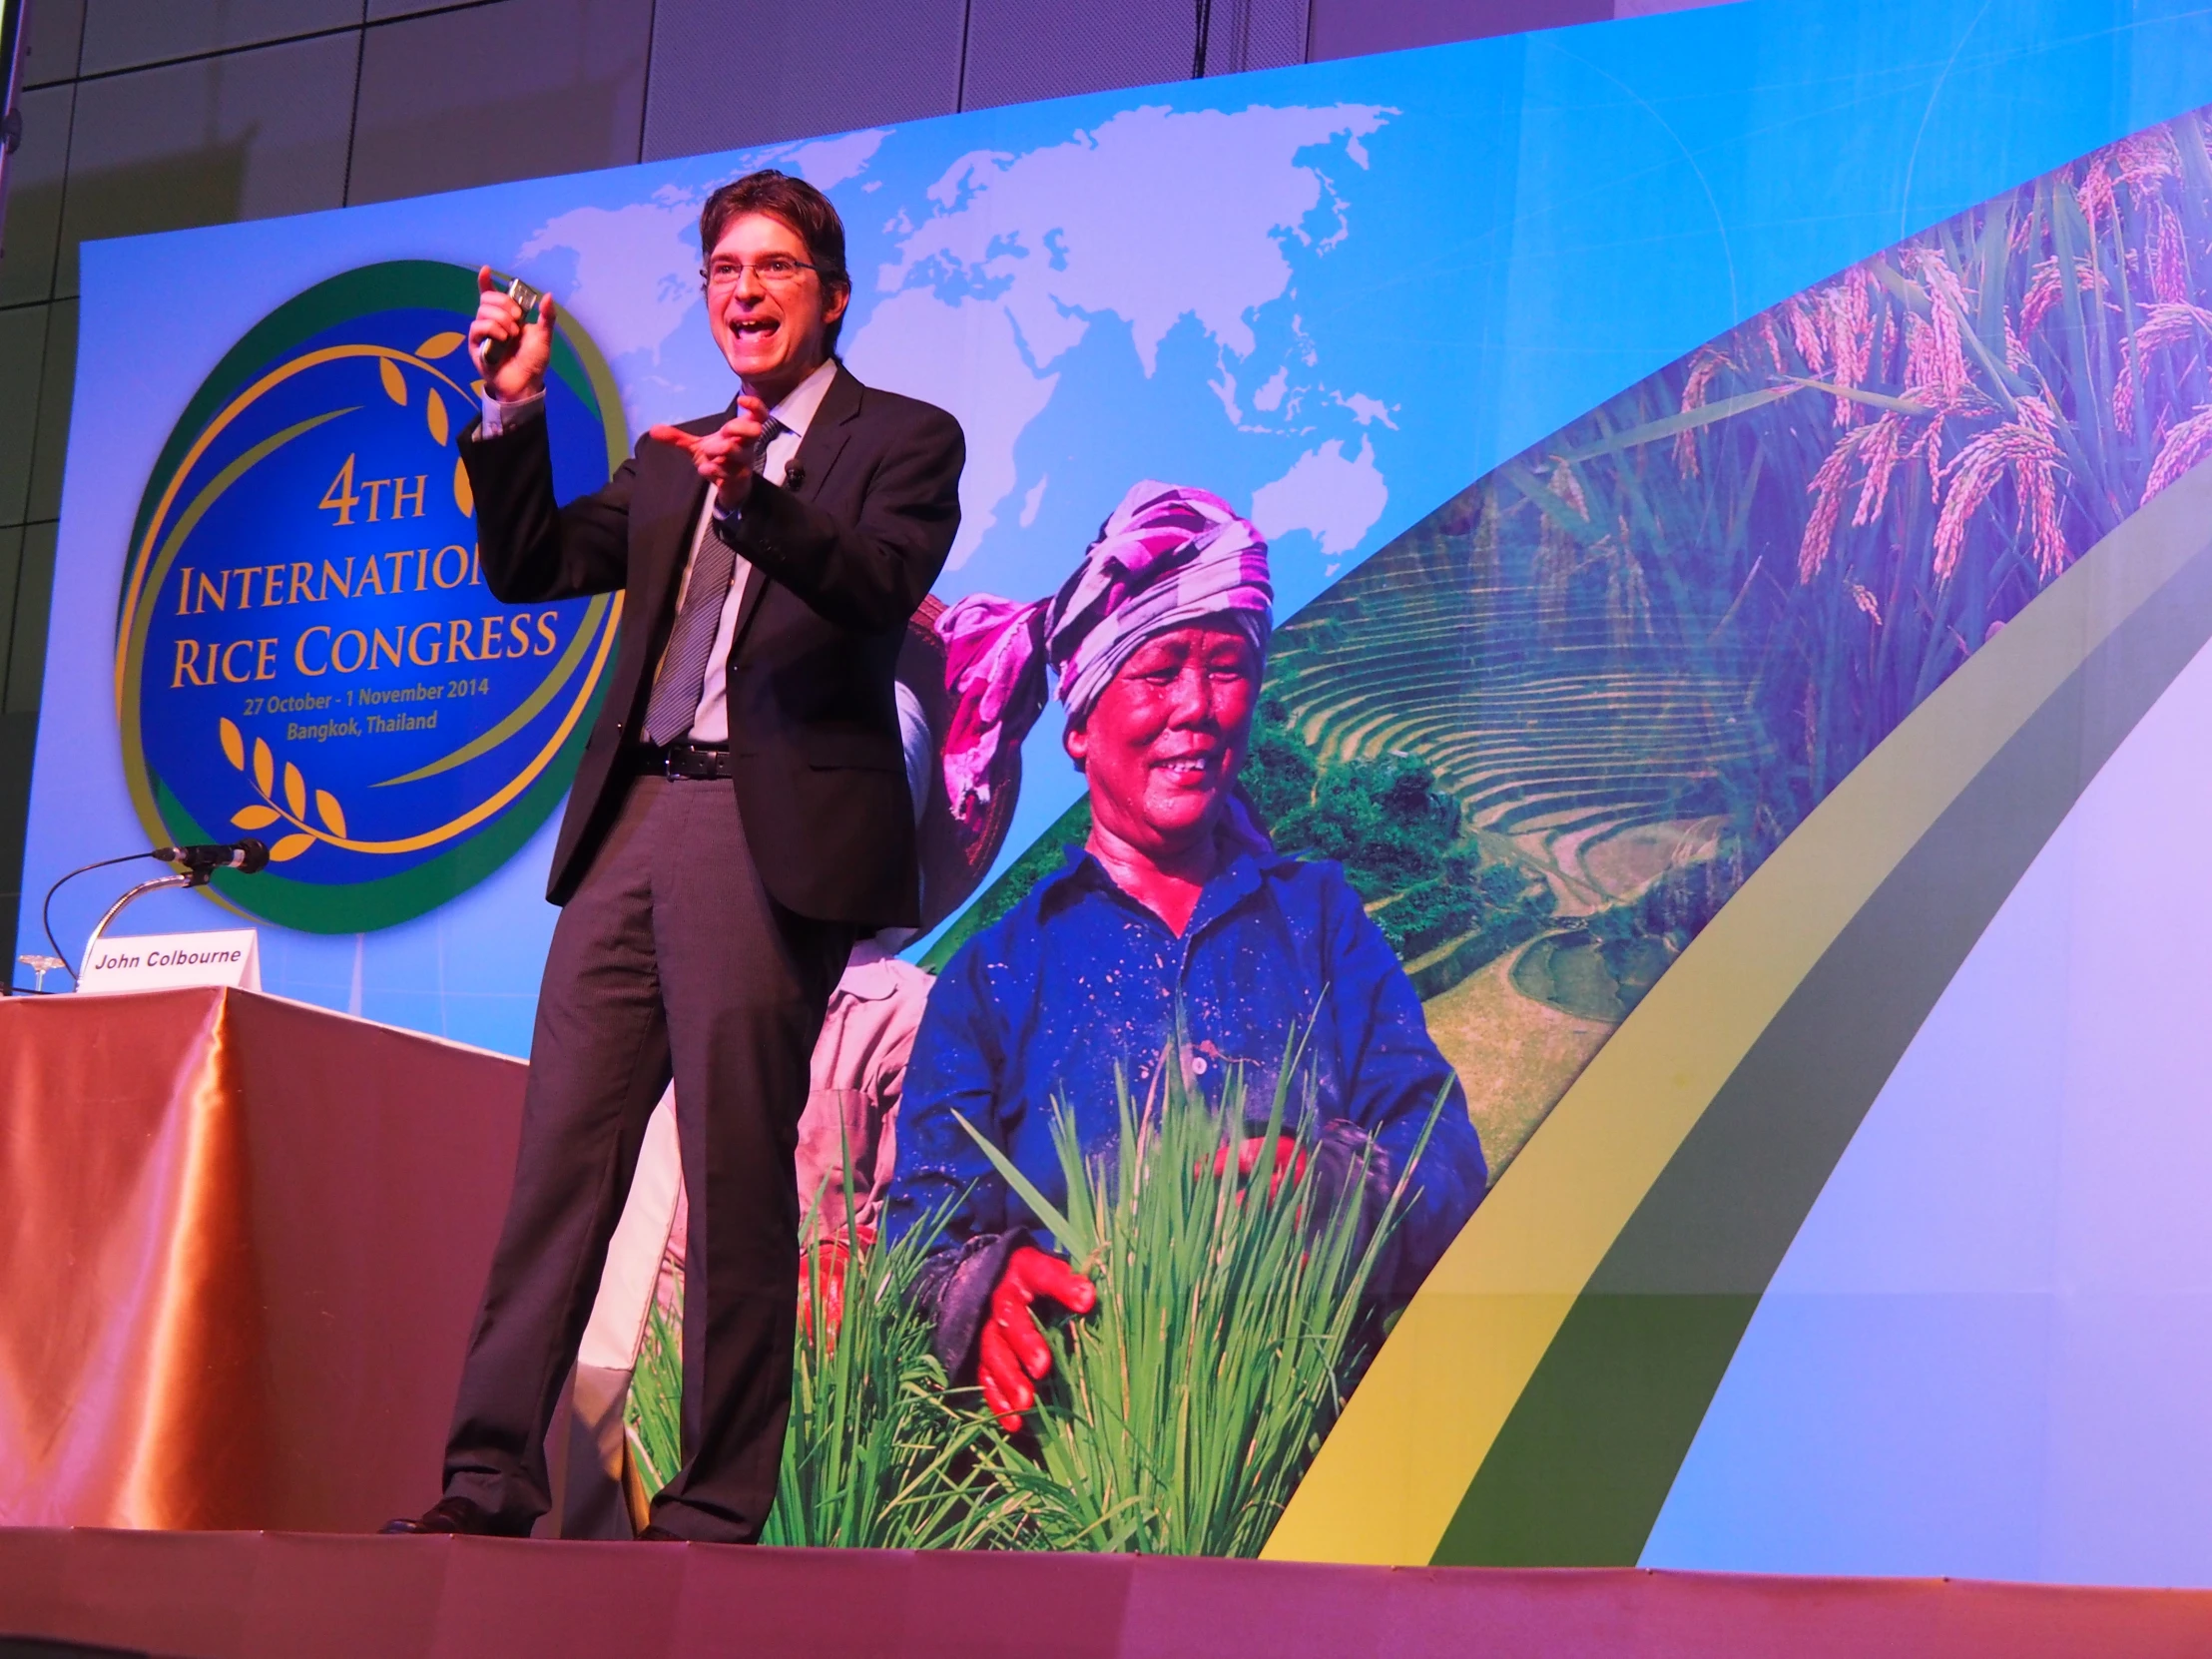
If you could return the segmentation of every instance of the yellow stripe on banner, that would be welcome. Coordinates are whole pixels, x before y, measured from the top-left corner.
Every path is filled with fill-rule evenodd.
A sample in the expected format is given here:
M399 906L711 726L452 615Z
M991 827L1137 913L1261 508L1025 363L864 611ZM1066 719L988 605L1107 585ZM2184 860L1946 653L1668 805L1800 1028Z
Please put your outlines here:
M2212 465L2198 467L2100 542L1927 700L1806 819L1694 941L1594 1058L1504 1174L1399 1320L1263 1550L1267 1558L1407 1565L1428 1563L1500 1430L1594 1271L1714 1097L1811 968L1960 792L2105 639L2204 548L2212 521Z

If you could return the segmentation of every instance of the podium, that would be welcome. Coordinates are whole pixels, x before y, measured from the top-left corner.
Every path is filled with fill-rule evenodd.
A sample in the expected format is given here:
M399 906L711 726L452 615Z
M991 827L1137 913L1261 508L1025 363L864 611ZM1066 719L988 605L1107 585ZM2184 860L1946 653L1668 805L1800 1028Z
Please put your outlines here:
M1404 1569L1130 1556L800 1550L365 1535L431 1498L465 1341L510 1186L526 1067L513 1060L235 988L0 1000L0 1637L102 1643L105 1651L224 1659L302 1651L358 1659L512 1652L562 1659L615 1652L676 1658L734 1651L815 1659L903 1654L989 1659L1158 1659L1223 1649L1298 1656L1618 1653L1660 1659L1722 1652L2036 1659L2105 1651L2178 1658L2212 1651L2212 1593L1589 1570Z
M462 1353L511 1185L526 1066L505 1057L249 991L199 988L114 995L0 999L0 1526L366 1531L433 1498Z

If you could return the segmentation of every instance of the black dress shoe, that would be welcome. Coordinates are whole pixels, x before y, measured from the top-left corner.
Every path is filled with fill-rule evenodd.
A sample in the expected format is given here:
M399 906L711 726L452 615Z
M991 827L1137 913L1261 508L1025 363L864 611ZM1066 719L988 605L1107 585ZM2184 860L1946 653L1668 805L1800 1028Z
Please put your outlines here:
M444 1534L521 1536L510 1527L504 1526L474 1501L465 1497L450 1496L440 1500L420 1516L395 1518L379 1528L380 1534Z
M687 1542L691 1541L676 1533L657 1524L649 1524L637 1534L637 1541L656 1542Z

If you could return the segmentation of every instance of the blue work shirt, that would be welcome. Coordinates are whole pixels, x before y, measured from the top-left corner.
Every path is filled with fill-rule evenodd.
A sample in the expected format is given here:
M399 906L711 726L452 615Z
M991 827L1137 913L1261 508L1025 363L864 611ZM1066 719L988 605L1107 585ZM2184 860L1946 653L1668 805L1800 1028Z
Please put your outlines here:
M1010 913L963 945L933 987L905 1075L885 1223L893 1240L958 1196L944 1236L952 1246L1034 1221L952 1115L965 1116L1057 1205L1066 1191L1052 1136L1054 1099L1071 1106L1086 1151L1118 1135L1117 1065L1142 1100L1183 1015L1192 1082L1216 1105L1233 1066L1243 1063L1249 1116L1265 1117L1291 1037L1310 1030L1288 1111L1297 1113L1310 1067L1321 1120L1350 1119L1386 1153L1392 1176L1405 1169L1440 1092L1448 1094L1417 1168L1398 1243L1394 1295L1410 1295L1471 1214L1486 1187L1486 1168L1457 1078L1428 1035L1417 996L1396 957L1336 864L1244 850L1208 882L1182 936L1116 885L1096 858L1078 847Z

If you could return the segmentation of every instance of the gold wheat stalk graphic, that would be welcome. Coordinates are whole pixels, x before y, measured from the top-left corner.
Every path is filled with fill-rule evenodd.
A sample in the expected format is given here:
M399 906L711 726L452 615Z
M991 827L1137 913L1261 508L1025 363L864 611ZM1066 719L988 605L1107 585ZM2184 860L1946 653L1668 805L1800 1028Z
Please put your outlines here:
M276 762L266 740L254 739L250 774L262 803L245 806L232 816L231 825L242 830L260 830L281 823L292 827L293 832L282 835L270 846L271 862L286 861L298 856L317 841L342 841L347 835L341 805L329 791L312 790L312 806L320 827L308 822L309 789L298 767L287 760L282 766L282 803L276 798ZM226 758L242 773L249 772L247 747L241 730L228 718L219 718L219 736Z
M457 331L442 331L422 341L407 360L445 378L431 366L432 360L452 355L465 344L465 335ZM424 409L426 427L433 440L443 448L452 440L452 425L446 403L435 384L425 388ZM380 356L377 361L381 387L394 403L405 408L409 401L409 386L396 358ZM473 516L473 496L463 461L456 455L451 481L454 502L463 516Z

